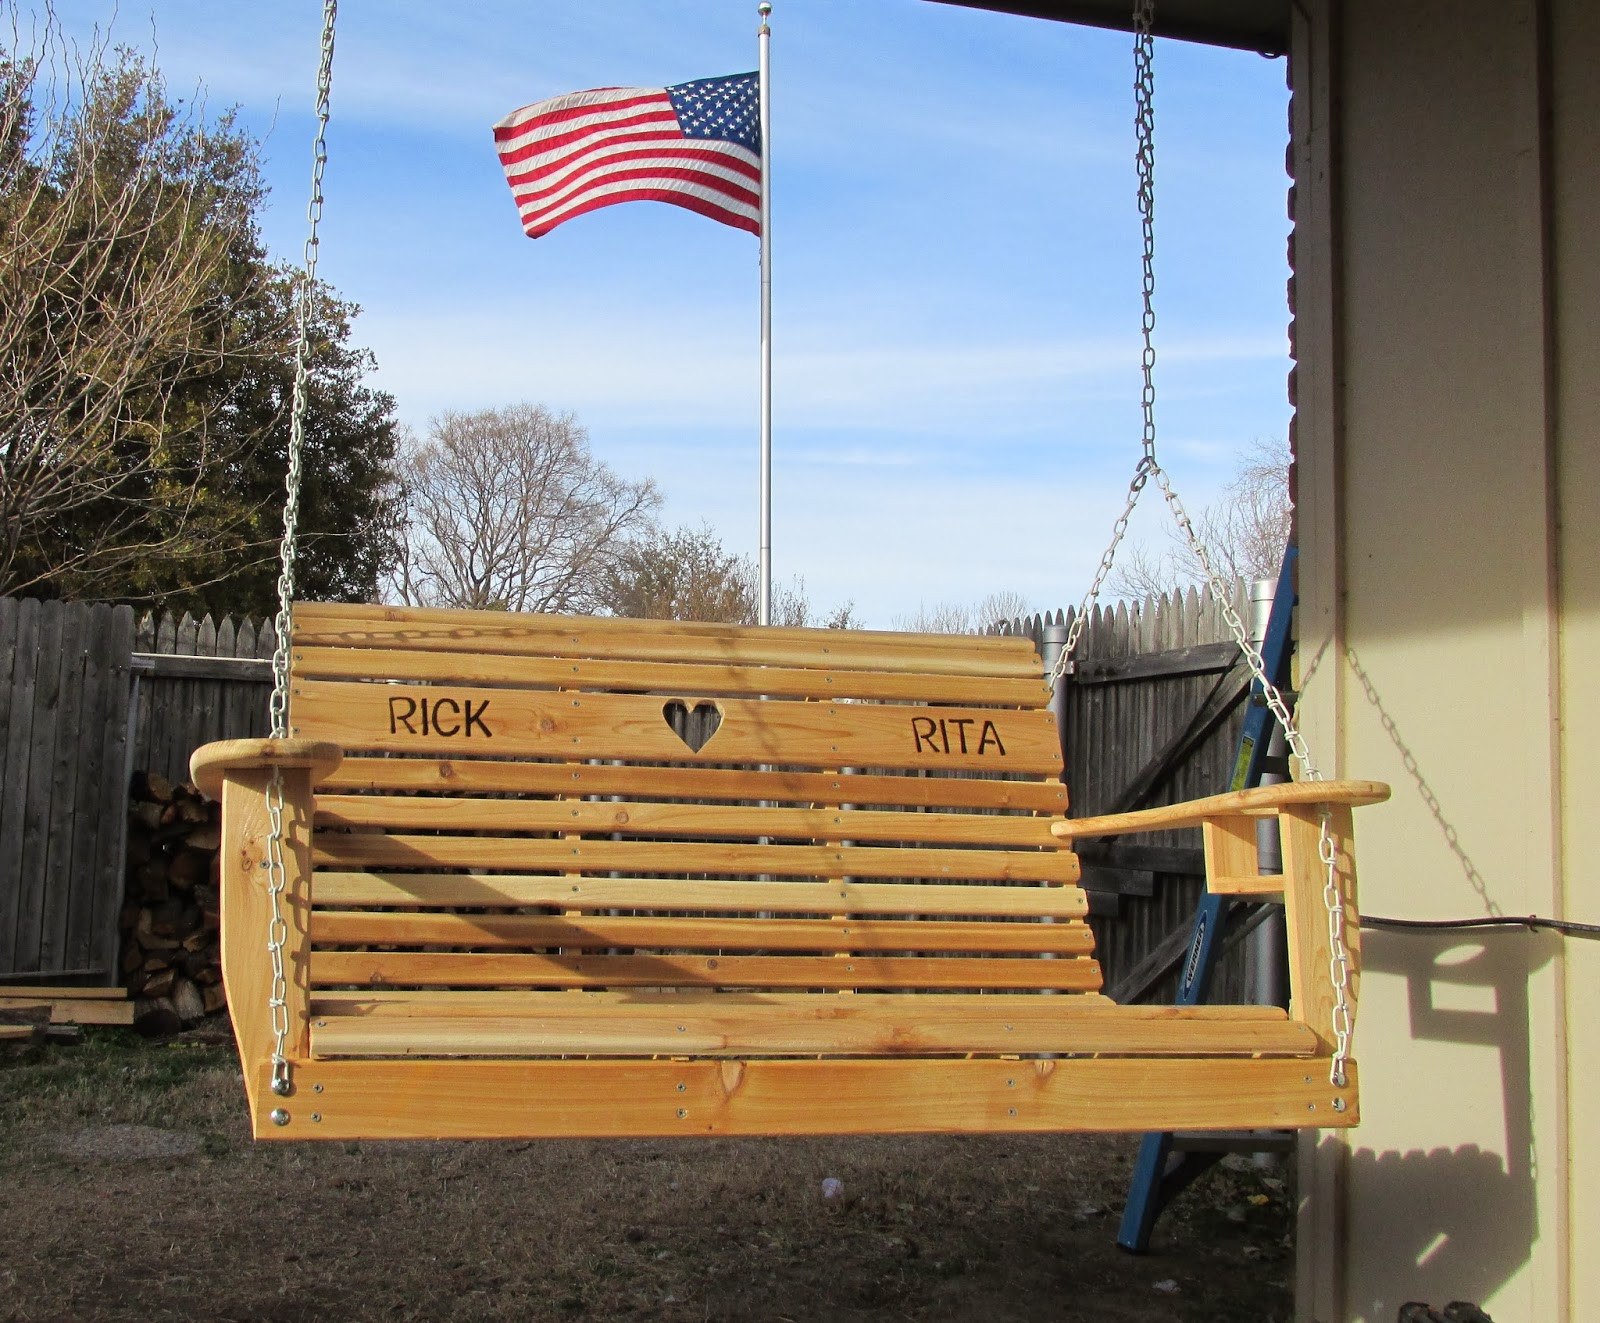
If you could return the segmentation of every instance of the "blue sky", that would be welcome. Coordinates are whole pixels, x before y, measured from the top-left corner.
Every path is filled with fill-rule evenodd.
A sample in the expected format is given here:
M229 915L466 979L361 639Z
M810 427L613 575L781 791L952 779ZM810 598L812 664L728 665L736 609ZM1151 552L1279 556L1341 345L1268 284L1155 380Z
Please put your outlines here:
M1086 587L1138 454L1138 227L1134 195L1130 37L910 0L775 0L772 46L775 372L774 565L779 579L801 576L819 607L850 599L871 626L926 605L1014 589L1040 609L1075 602ZM522 236L488 127L517 105L603 84L653 86L755 68L757 15L750 0L344 0L337 48L321 274L365 309L355 328L408 425L424 430L432 413L530 400L579 415L599 456L624 474L657 479L668 524L710 522L730 549L754 552L757 540L757 242L752 236L657 203L613 207L575 220L536 242ZM1212 499L1242 444L1287 433L1283 61L1164 41L1157 45L1158 418L1163 458L1191 506ZM211 108L233 105L263 142L271 195L263 230L278 255L298 256L309 173L312 91L321 5L313 0L57 0L63 23L77 35L114 15L117 38L158 52L175 93L203 83ZM1140 534L1156 541L1163 512L1150 497Z

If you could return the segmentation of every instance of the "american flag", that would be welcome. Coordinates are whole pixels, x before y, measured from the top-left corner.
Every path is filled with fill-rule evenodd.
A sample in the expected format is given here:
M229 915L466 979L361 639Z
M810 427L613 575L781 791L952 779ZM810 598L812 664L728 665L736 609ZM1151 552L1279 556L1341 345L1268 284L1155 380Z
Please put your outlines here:
M528 236L538 238L569 218L612 204L646 199L670 203L759 235L761 163L758 73L697 80L663 88L607 88L566 94L516 110L494 126L497 149Z

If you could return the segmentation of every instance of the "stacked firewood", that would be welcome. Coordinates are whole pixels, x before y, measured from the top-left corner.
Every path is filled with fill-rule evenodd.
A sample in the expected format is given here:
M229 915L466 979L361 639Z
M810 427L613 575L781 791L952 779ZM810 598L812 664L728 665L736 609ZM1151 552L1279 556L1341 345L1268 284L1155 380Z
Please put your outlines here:
M220 805L206 800L193 786L176 785L155 773L138 773L131 786L125 902L121 914L121 970L130 994L139 1000L139 1022L191 1024L225 1005L220 966L220 920L217 857L220 844Z

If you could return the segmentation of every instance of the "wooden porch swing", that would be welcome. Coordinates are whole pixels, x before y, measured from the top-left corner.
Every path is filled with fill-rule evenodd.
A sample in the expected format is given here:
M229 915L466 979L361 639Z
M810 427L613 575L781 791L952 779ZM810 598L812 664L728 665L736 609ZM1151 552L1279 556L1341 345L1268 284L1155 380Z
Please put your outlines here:
M222 800L222 966L257 1138L449 1138L1331 1127L1357 1123L1357 1084L1349 1049L1358 950L1350 808L1388 797L1385 785L1317 780L1279 695L1269 692L1301 759L1303 781L1113 817L1070 820L1049 676L1027 639L769 628L305 603L292 606L298 460L291 458L272 738L209 744L192 759L197 784ZM1282 899L1288 917L1291 1006L1118 1007L1103 996L1073 839L1201 825L1211 891ZM1279 821L1284 873L1261 873L1255 831L1263 816ZM1128 502L1153 475L1182 515L1154 457L1147 375L1147 445ZM328 0L318 111L326 122L334 2ZM298 390L290 455L299 453L304 393ZM1125 515L1086 602L1104 582Z

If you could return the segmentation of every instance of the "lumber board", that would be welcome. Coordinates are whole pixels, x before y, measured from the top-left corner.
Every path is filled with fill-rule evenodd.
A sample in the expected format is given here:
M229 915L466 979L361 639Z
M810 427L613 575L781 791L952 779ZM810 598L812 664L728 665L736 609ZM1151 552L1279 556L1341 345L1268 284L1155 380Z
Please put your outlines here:
M1386 802L1391 788L1385 783L1361 780L1320 780L1270 785L1216 795L1174 805L1057 822L1051 828L1058 837L1069 841L1077 837L1112 835L1198 825L1208 818L1253 814L1275 814L1288 806L1325 804L1351 807Z
M940 707L706 697L691 690L673 695L597 693L572 696L544 691L307 680L294 680L291 691L290 734L329 741L349 750L425 755L484 754L574 759L604 758L673 762L785 764L827 768L857 767L1059 774L1061 755L1054 715L1047 709ZM698 751L676 734L666 712L674 703L694 710L709 704L721 714L720 727Z
M53 1000L62 998L77 1001L96 999L113 1000L125 1000L128 996L126 988L116 987L62 985L47 986L0 984L0 997L11 999Z
M683 693L723 696L866 700L1038 708L1049 701L1050 689L1040 670L1026 678L897 670L755 666L726 662L705 663L493 653L358 649L303 646L294 650L294 674L301 679L386 679L462 685Z
M461 946L484 951L553 948L599 950L613 947L804 952L933 952L1089 954L1094 948L1094 936L1084 923L966 922L860 919L804 919L635 916L399 913L315 910L309 923L314 945L365 946ZM663 908L671 908L669 891Z
M922 634L882 631L737 626L691 622L529 614L307 602L294 606L294 647L309 646L542 655L776 666L842 667L1024 677L1043 674L1038 652L1026 637Z
M0 1023L0 1041L12 1041L30 1039L36 1034L37 1030L33 1024L6 1024Z
M1330 968L1331 950L1329 919L1324 894L1328 874L1320 856L1321 816L1314 806L1297 806L1286 811L1281 820L1285 913L1289 955L1290 1017L1310 1025L1330 1052L1333 1045L1332 1019L1335 997ZM1349 807L1338 807L1329 814L1329 828L1335 844L1335 882L1345 911L1341 934L1348 957L1348 1001L1352 1014L1357 1003L1360 963L1360 930L1356 899L1352 815Z
M1078 886L947 885L935 883L761 882L739 879L713 881L648 878L622 878L354 872L318 872L313 879L313 902L326 906L390 906L399 905L497 907L551 906L571 910L667 908L677 911L770 911L776 913L893 914L1081 918L1088 912L1086 898Z
M910 813L862 809L768 807L637 802L541 801L447 797L324 795L317 797L317 827L424 828L443 831L496 831L624 834L645 837L661 836L804 839L1025 847L1055 851L1062 847L1050 831L1050 821L1044 817L990 814Z
M520 1061L514 1060L296 1061L292 1096L276 1100L265 1088L269 1068L259 1061L245 1067L255 1083L252 1128L257 1139L636 1137L758 1135L1271 1129L1351 1126L1360 1120L1354 1069L1345 1090L1333 1090L1320 1060L1083 1058L1031 1060L934 1060ZM276 1126L268 1114L281 1106L286 1123Z
M880 877L1072 883L1080 877L1076 855L1065 852L841 846L667 841L663 842L464 836L428 836L317 832L313 855L316 866L365 869L402 868L477 868L532 871L558 870L582 874L598 872Z
M798 994L645 996L609 993L496 993L390 994L323 994L313 999L312 1052L316 1057L582 1055L600 1056L883 1055L1046 1053L1188 1056L1227 1055L1310 1055L1317 1050L1317 1037L1275 1007L1246 1016L1218 1015L1203 1007L1115 1007L1099 998L988 994L955 996L859 993L845 998Z
M530 986L583 988L685 986L703 987L1051 989L1069 991L1099 991L1102 976L1098 962L1084 957L1049 959L1037 957L764 956L644 955L339 951L313 950L309 958L310 980L316 986L342 985L492 987Z
M99 998L78 999L66 997L36 998L11 995L10 990L0 986L0 1010L47 1010L50 1022L101 1025L131 1025L134 1020L134 1007L131 1002Z
M1067 809L1068 793L1056 774L1051 780L996 779L919 774L821 773L775 769L731 769L503 761L465 758L380 758L351 756L319 780L319 788L334 793L353 790L446 791L457 794L512 793L539 795L614 795L702 800L745 800L921 808L1023 810L1060 814Z

